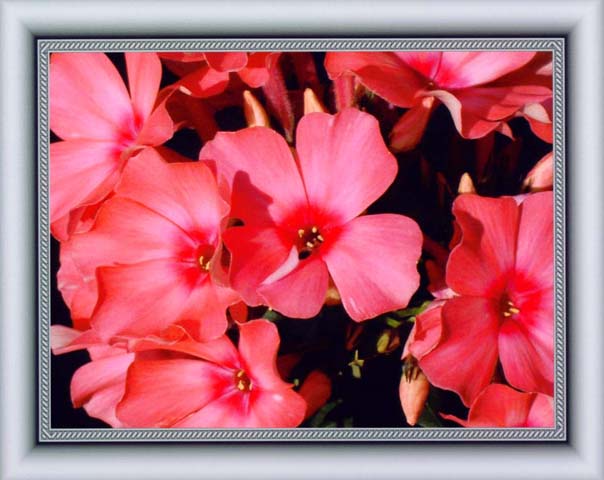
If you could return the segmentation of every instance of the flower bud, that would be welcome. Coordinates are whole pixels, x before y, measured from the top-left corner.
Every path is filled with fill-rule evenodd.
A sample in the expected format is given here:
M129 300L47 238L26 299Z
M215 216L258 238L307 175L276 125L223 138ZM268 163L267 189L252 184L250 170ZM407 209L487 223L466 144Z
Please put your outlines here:
M410 358L405 362L399 388L399 396L403 411L409 425L414 426L422 413L429 393L429 383L427 378L416 363L414 359Z
M524 181L523 186L530 191L534 192L536 191L551 190L553 187L553 151L547 154L540 160L536 164L527 175Z
M324 112L326 111L324 107L317 97L313 90L307 87L304 92L304 114L316 112Z
M476 190L474 184L470 175L466 171L462 176L459 183L458 190L458 194L476 193Z
M250 91L246 90L243 94L243 108L246 121L249 127L260 126L269 127L270 123L268 115L265 109Z

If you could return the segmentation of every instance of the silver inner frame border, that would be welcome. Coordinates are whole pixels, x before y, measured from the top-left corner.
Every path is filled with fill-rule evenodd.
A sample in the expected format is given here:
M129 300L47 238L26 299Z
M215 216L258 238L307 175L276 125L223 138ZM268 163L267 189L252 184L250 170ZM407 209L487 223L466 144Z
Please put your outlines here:
M244 441L248 442L333 441L567 441L567 333L566 310L566 213L565 77L565 39L561 37L546 38L406 39L241 39L175 39L153 40L38 39L37 44L37 78L38 134L37 138L38 212L38 441L42 443L61 442L75 442L206 441L215 442ZM51 427L50 274L49 171L49 61L51 52L97 51L103 52L145 51L277 51L374 50L531 50L553 52L553 66L554 242L555 354L554 428L355 428L237 429L96 429Z

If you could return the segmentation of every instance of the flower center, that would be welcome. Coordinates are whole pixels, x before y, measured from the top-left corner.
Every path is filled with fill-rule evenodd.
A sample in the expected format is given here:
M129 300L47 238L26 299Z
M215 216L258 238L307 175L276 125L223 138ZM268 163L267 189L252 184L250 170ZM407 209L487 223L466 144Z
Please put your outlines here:
M503 316L503 317L508 318L520 313L520 310L516 307L512 301L508 299L504 299L502 303L501 312Z
M297 230L299 241L298 239L297 247L299 254L299 259L302 260L309 257L315 249L324 242L324 238L319 231L318 227L312 226L311 228L301 229Z
M202 270L206 272L210 270L211 266L211 262L214 256L215 250L213 246L209 245L201 245L197 250L196 257L197 255L197 262Z
M235 375L234 379L237 389L242 392L249 392L252 390L253 384L252 382L244 370L239 370Z

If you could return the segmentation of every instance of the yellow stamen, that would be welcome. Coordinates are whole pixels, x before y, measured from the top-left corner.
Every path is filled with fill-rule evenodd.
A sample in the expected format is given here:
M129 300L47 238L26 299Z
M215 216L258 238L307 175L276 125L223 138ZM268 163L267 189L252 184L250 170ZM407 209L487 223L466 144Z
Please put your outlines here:
M298 233L299 238L302 238L304 235L305 231L304 229L300 229L299 228Z
M201 268L205 271L209 271L210 267L210 260L206 261L203 255L202 255L198 258L198 262Z

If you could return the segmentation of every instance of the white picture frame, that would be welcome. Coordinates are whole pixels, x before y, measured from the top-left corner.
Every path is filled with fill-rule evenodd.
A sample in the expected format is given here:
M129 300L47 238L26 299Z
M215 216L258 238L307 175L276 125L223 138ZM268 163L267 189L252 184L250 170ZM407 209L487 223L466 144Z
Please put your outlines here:
M328 476L335 478L466 477L537 478L603 478L602 452L602 377L599 369L602 349L601 307L596 303L602 286L600 250L602 229L598 203L602 194L601 153L602 100L598 81L601 77L601 38L602 2L553 3L533 0L520 3L456 1L446 2L381 2L370 6L359 2L320 4L253 2L223 4L218 2L133 2L123 5L96 2L2 2L1 30L2 66L1 187L2 263L2 366L0 478L300 478ZM198 37L202 31L204 38L255 38L269 35L280 38L407 38L411 37L480 38L565 38L566 55L566 141L561 147L567 156L566 205L559 205L568 221L566 266L567 280L566 332L562 332L567 361L565 420L553 442L490 444L428 443L400 444L294 444L99 444L112 438L98 438L95 445L62 444L79 438L55 438L53 444L45 444L39 428L44 419L43 411L38 418L38 381L34 359L43 360L36 338L41 310L37 300L47 286L40 282L37 214L39 198L36 170L40 144L36 136L36 53L40 38L153 38ZM507 440L522 440L511 435Z

